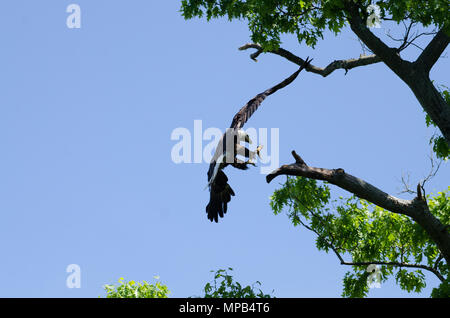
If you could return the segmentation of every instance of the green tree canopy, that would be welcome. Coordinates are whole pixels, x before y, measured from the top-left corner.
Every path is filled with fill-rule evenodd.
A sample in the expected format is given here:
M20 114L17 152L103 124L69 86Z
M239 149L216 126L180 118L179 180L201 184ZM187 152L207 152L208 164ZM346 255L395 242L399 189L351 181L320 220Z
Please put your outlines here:
M230 273L233 269L228 267L228 270L220 269L216 271L211 271L214 273L214 277L213 281L206 284L204 288L204 298L271 298L271 294L266 294L260 289L255 286L261 286L261 283L258 281L251 285L243 286L238 282L234 280Z
M281 34L294 34L300 43L304 42L308 45L314 47L319 39L323 38L324 31L328 29L336 34L342 30L349 16L353 13L351 5L354 5L360 9L361 17L366 20L369 16L368 7L374 2L380 9L380 18L400 22L406 19L420 23L424 26L435 25L439 27L448 26L450 5L448 0L415 1L411 0L369 1L365 0L356 1L334 0L323 1L311 0L302 1L294 0L208 0L201 1L197 0L182 0L182 10L184 18L189 19L195 17L205 17L209 20L213 18L226 17L230 20L236 19L248 21L252 40L260 44L267 49L276 49L281 43L280 38Z
M141 282L127 281L123 278L118 279L119 285L114 285L108 284L103 286L106 292L106 298L167 298L170 292L167 286L158 281L157 280L155 284L151 284L145 281Z
M371 264L378 265L380 269L380 284L393 276L400 288L409 292L420 292L426 285L424 271L430 272L441 280L440 290L449 284L445 279L449 273L449 269L435 243L430 238L421 226L407 216L389 212L364 200L353 197L347 199L331 200L330 190L327 183L301 177L289 177L280 189L275 191L271 199L271 207L276 215L286 210L294 226L300 226L317 234L316 245L318 249L335 254L340 264L350 266L353 270L347 273L343 280L344 289L342 295L346 297L365 297L370 289L367 280L369 275L368 268ZM450 207L449 189L434 196L427 196L430 212L435 215L446 224L450 224Z
M231 274L233 270L231 267L227 269L220 269L215 271L211 271L214 275L213 281L206 283L203 289L204 293L203 298L271 298L271 294L265 294L260 288L256 288L262 284L258 281L250 285L244 286L235 280ZM114 285L108 284L103 286L106 293L106 298L168 298L170 292L167 286L158 281L154 284L150 284L145 281L141 282L127 281L123 278L118 279L119 285Z

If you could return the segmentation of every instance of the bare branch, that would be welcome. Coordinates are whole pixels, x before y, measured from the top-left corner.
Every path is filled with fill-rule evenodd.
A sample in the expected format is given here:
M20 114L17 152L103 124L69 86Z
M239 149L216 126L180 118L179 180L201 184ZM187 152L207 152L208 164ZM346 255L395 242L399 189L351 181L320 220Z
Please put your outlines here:
M368 55L365 53L368 52L372 55L374 55L372 51L363 43L359 37L356 37L356 38L360 45L362 49L362 55L364 56Z
M414 194L414 196L417 192L411 189L410 184L410 175L411 174L407 173L406 178L404 174L402 174L401 181L403 185L403 190L398 194L405 194L403 193Z
M408 46L409 35L414 24L414 22L411 22L409 26L406 26L406 23L403 21L402 21L404 25L405 29L405 32L402 44L401 45L398 49L398 51L402 51L404 49Z
M420 188L420 190L424 195L423 197L425 198L425 185L428 182L434 177L435 177L439 170L442 163L442 160L436 160L431 149L431 154L429 155L430 165L430 170L426 176L420 181L418 185ZM401 182L403 185L403 190L398 194L403 194L405 193L417 195L420 192L412 189L410 183L410 175L408 172L406 175L402 173Z
M429 155L430 163L430 170L427 176L419 183L422 189L424 189L426 183L432 179L436 175L440 168L442 161L443 160L439 160L437 163L433 155L433 153L431 153L430 157Z
M307 67L306 66L306 71L318 74L324 77L328 76L336 70L343 69L347 72L355 67L364 66L381 62L381 59L375 55L361 55L360 58L351 59L343 60L336 60L332 62L324 68L317 67L311 64ZM305 62L303 59L286 50L282 48L276 49L267 51L267 52L275 54L285 58L290 61L300 66ZM257 57L262 53L264 53L264 49L258 44L254 43L248 43L239 48L239 50L256 49L256 51L249 56L255 61L257 61Z
M281 175L300 176L312 179L326 181L339 187L386 210L391 212L408 216L420 225L435 243L440 250L448 264L450 264L450 234L446 231L446 227L430 212L425 200L421 199L422 195L411 200L406 200L394 197L386 193L365 181L346 173L342 168L334 169L328 169L312 167L308 166L300 156L293 150L292 154L296 162L292 164L282 166L266 176L266 180L269 184L276 177Z
M390 38L392 40L396 42L402 42L396 50L399 53L407 48L411 45L423 51L423 50L425 50L415 43L414 42L419 38L423 36L427 36L436 35L438 32L435 30L431 32L420 32L416 31L412 36L411 34L413 27L417 24L416 22L412 22L408 25L403 21L402 20L405 30L405 32L402 38L396 38L390 34L390 30L386 31L386 36Z
M302 176L308 178L325 181L338 186L356 195L392 212L409 216L413 213L410 202L409 200L405 200L391 196L363 180L346 173L343 169L329 169L310 167L304 163L298 163L297 160L298 156L293 150L292 154L296 160L296 163L282 166L266 176L266 179L269 184L276 176L285 175Z

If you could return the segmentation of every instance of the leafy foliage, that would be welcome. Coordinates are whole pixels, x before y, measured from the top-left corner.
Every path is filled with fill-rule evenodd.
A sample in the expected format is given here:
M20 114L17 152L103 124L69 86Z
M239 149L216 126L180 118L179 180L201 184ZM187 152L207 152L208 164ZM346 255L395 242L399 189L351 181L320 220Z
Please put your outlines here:
M228 271L232 271L232 268L228 268L228 270L220 269L216 271L210 271L214 273L214 280L211 282L206 284L204 288L205 293L204 298L271 298L271 294L266 294L260 289L256 290L255 285L261 286L261 283L258 281L251 285L243 287L239 282L234 281L232 275L230 275ZM167 286L158 281L154 284L150 284L146 281L140 282L131 281L127 282L123 278L118 279L119 285L104 285L104 288L107 294L106 298L167 298L170 293ZM159 277L154 278L159 279Z
M373 2L380 7L381 18L388 18L398 22L408 18L412 21L420 23L425 26L432 24L439 26L449 25L449 13L450 5L448 0L432 0L428 1L402 0L371 1L367 0L329 0L325 1L311 0L300 1L296 0L182 0L181 11L185 19L206 16L207 20L215 18L226 17L230 20L246 20L251 33L252 41L259 43L266 49L273 49L278 47L281 42L280 38L282 34L294 34L300 43L304 42L309 46L314 47L319 39L323 38L324 31L328 29L337 34L341 31L346 22L346 17L350 14L349 5L356 5L363 19L368 19L367 9Z
M257 290L255 289L255 285L259 286L262 284L258 281L251 286L247 286L243 287L239 282L233 281L233 277L227 272L233 270L232 268L228 268L228 271L224 269L220 269L214 272L214 280L211 282L206 284L204 288L205 293L204 298L271 298L270 294L264 294L261 289Z
M422 269L412 270L403 266L396 266L392 264L417 264L435 268L444 277L449 275L449 268L442 259L436 245L419 225L406 216L389 212L364 200L353 197L346 199L332 200L328 184L301 177L288 177L286 182L280 189L276 190L271 198L271 206L274 213L278 214L285 209L294 226L303 226L317 235L316 244L317 249L327 252L332 251L339 257L351 259L353 272L348 272L343 279L344 289L342 295L346 297L365 297L369 290L367 283L368 274L367 269L371 262L383 263L380 267L380 283L393 276L400 288L409 292L419 292L426 286L425 279ZM435 197L428 196L428 205L431 213L441 220L442 224L449 224L450 218L450 200L447 191L438 193Z
M154 285L144 281L142 283L133 281L126 282L123 277L118 280L119 284L118 286L112 285L105 285L104 288L107 293L106 297L109 298L167 298L170 293L167 286L157 281Z
M359 275L351 273L352 272L347 272L344 277L343 281L344 289L342 295L343 297L362 298L366 296L369 290L369 285L367 281L370 273L364 272Z
M448 277L439 287L433 289L431 296L433 298L450 298L450 282Z

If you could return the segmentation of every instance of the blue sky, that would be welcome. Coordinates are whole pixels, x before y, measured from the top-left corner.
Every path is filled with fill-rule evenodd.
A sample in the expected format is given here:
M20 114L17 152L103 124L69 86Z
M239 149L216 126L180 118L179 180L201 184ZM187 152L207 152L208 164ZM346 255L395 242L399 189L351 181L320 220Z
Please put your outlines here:
M236 279L245 285L260 280L263 290L279 297L341 297L343 276L349 268L341 266L334 255L316 251L313 234L292 226L285 215L274 216L269 207L269 197L283 179L277 179L269 185L256 167L244 172L227 170L231 185L236 192L225 218L217 224L209 223L204 212L209 196L205 189L208 164L175 164L171 159L171 149L177 143L169 138L176 127L184 127L192 131L195 120L202 120L204 127L226 128L237 110L252 97L291 74L298 67L277 56L265 55L256 63L236 48L249 41L249 31L244 23L217 20L209 23L202 20L184 21L179 12L179 1L10 1L0 5L0 32L2 41L0 83L0 239L2 283L0 297L96 297L104 295L102 285L116 282L119 277L140 281L159 275L175 297L201 295L202 287L213 278L210 270L232 267ZM424 114L409 88L382 63L349 71L338 71L326 78L303 72L292 85L267 99L249 122L249 127L280 128L280 164L293 162L289 152L294 149L312 166L343 169L394 195L401 191L401 175L408 173L414 185L429 172L428 141L434 130L425 127ZM363 52L353 33L345 31L337 39L328 34L315 50L298 45L293 38L286 38L284 47L303 57L312 56L316 65L326 65L334 59L356 57ZM409 294L400 290L393 279L370 292L370 297L427 297L439 281L427 273L427 288L420 294ZM449 166L444 164L438 174L428 185L427 193L441 191L448 186ZM72 3L81 5L82 29L68 29L66 7ZM77 263L81 269L81 289L66 288L66 266ZM448 85L448 59L440 59L431 74L436 83ZM333 194L346 194L334 187ZM419 52L411 49L411 57Z

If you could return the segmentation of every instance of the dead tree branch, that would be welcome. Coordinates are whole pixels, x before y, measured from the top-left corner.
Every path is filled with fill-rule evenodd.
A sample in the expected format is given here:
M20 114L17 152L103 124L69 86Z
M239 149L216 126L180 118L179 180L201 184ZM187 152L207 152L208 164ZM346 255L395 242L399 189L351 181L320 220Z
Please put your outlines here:
M364 66L381 62L381 59L374 55L363 55L358 58L343 60L336 60L327 65L325 68L318 67L311 64L304 70L313 73L318 74L324 77L326 77L332 73L336 70L340 69L344 69L346 73L351 69L362 66ZM266 51L266 52L275 54L285 58L290 61L300 66L305 62L303 59L286 50L282 48L277 48L279 49ZM256 51L249 56L255 61L257 61L258 56L264 52L263 48L259 44L253 43L248 43L239 48L239 50L256 49Z

